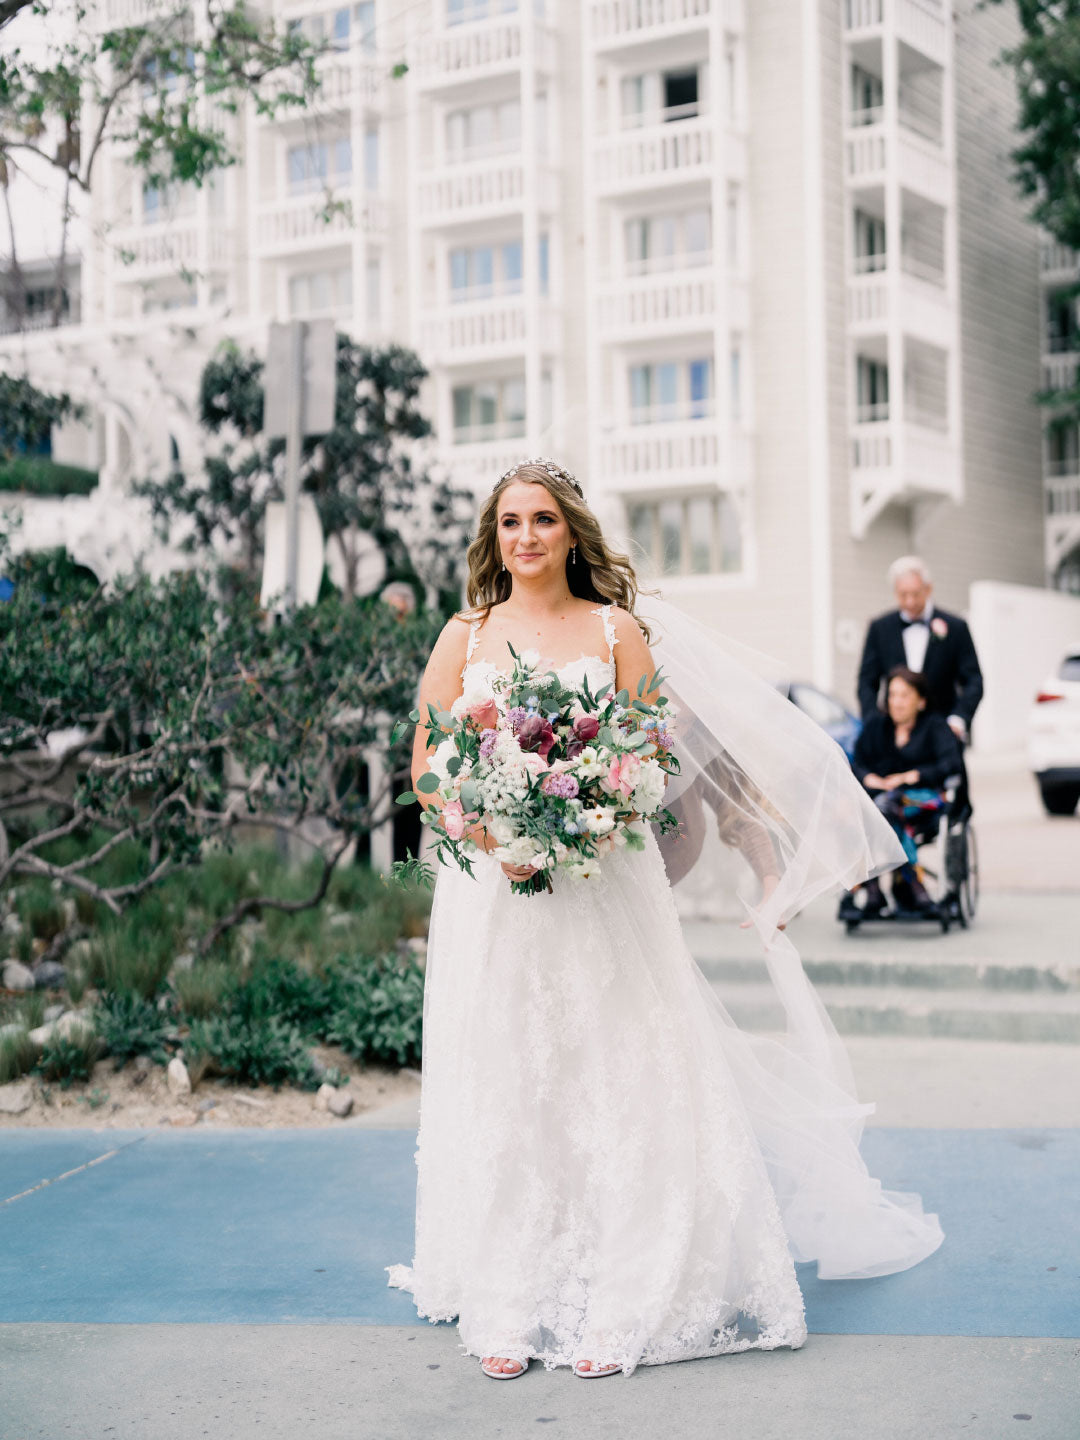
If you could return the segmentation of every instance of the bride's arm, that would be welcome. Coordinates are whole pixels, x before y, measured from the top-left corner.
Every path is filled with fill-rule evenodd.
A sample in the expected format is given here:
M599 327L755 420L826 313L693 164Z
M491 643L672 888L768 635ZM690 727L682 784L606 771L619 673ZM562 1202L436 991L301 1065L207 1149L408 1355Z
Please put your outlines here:
M614 652L616 671L616 691L626 689L632 698L636 697L638 685L643 677L651 678L657 668L643 634L633 616L619 608L613 608L612 615L617 642ZM648 703L654 703L660 693L660 688L656 687L641 696Z
M445 625L434 646L420 684L418 707L421 718L415 729L412 756L411 772L414 789L420 776L428 772L428 704L437 711L448 710L463 692L462 673L465 664L468 639L468 623L454 615ZM495 847L496 843L482 824L475 824L464 833L481 849L486 851ZM421 806L441 809L443 802L438 793L428 794L417 791L417 798Z

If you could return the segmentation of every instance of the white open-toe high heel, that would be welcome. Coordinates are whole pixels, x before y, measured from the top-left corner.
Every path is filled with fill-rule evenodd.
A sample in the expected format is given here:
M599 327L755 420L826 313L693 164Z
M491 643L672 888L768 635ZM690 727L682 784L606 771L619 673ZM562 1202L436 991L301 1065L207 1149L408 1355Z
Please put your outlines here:
M502 1364L508 1360L519 1365L519 1369L507 1371L490 1367L482 1357L480 1361L481 1368L486 1376L499 1380L506 1380L517 1378L527 1370L529 1363L528 1356L521 1361L514 1357L508 1357L492 1356L487 1358Z
M580 1378L601 1378L622 1371L622 1366L616 1363L603 1364L598 1367L593 1363L580 1360L575 1362L573 1368L574 1374ZM586 1363L590 1364L590 1369L582 1369L581 1366Z

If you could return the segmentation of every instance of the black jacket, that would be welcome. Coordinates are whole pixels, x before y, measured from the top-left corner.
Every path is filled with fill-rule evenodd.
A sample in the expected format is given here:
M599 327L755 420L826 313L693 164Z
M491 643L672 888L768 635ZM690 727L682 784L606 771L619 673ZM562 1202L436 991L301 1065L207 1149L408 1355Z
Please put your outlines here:
M934 608L933 619L943 621L948 630L942 638L930 631L923 671L928 690L928 710L944 716L959 715L969 727L983 693L983 679L969 629L964 619ZM898 610L872 620L868 630L858 677L858 698L864 721L878 711L879 693L882 681L893 667L907 664L903 641L903 627Z
M894 725L890 717L878 711L867 719L855 745L853 770L861 782L869 772L884 777L914 769L919 772L918 786L939 789L949 776L963 774L963 759L959 742L944 718L926 710L916 720L907 744L901 748L896 745Z

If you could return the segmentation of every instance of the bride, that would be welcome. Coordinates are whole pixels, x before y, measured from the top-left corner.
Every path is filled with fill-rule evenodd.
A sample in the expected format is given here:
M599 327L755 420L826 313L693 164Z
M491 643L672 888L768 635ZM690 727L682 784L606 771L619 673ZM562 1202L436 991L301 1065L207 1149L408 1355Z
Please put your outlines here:
M577 883L555 874L552 893L516 896L509 885L531 874L485 853L474 860L475 877L443 867L434 894L426 978L415 1241L413 1265L388 1265L390 1285L411 1291L421 1317L457 1321L463 1347L497 1380L522 1375L532 1358L590 1379L660 1363L746 1349L802 1346L807 1332L794 1261L816 1259L822 1278L866 1277L908 1268L937 1249L943 1234L916 1196L886 1191L868 1173L857 1149L863 1118L841 1045L782 927L810 897L897 863L893 836L850 774L838 747L709 635L658 599L641 606L630 561L611 551L574 478L551 461L529 461L504 474L485 503L469 553L468 612L445 625L420 685L420 711L491 696L493 676L532 649L568 684L587 679L593 693L629 689L663 666L665 692L676 704L681 777L669 784L668 801L685 824L678 840L605 855L597 878ZM788 1022L784 1036L749 1035L735 1025L692 958L681 930L672 884L697 869L717 885L716 855L725 847L744 862L754 898L744 900ZM417 726L413 778L427 770L426 728ZM484 853L499 847L480 823L471 836Z

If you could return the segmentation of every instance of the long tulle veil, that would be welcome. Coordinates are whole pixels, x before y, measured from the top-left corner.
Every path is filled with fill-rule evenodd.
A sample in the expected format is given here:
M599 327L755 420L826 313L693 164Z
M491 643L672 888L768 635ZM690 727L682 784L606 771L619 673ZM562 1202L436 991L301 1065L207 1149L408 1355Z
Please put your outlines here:
M936 1216L924 1213L918 1195L887 1191L869 1174L859 1151L863 1121L874 1106L859 1104L849 1063L837 1031L805 973L789 934L779 928L817 897L903 863L903 853L896 836L855 779L840 746L755 671L751 654L658 597L642 595L636 611L652 630L651 650L665 677L664 690L679 711L677 730L681 774L669 783L668 805L682 822L680 834L660 842L680 909L737 867L731 879L759 938L763 967L782 1006L787 1025L784 1034L764 1037L737 1027L703 974L699 977L706 1001L722 1028L724 1044L779 1200L792 1252L797 1260L817 1260L821 1278L863 1278L903 1270L931 1254L944 1239Z

